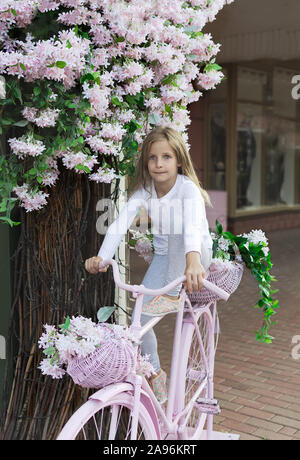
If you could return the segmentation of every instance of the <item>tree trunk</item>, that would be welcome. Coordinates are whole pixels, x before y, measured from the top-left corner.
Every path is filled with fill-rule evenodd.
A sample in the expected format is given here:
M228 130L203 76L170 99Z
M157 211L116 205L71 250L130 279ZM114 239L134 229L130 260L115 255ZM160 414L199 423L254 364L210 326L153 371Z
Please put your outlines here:
M7 366L4 388L4 399L1 425L2 439L35 440L53 440L72 413L87 399L89 391L75 385L68 375L57 381L48 376L43 376L38 366L42 358L42 351L38 346L38 341L43 331L43 324L63 324L66 315L82 315L96 320L96 314L99 307L105 305L114 305L114 287L111 269L98 275L89 275L84 268L85 259L97 254L103 237L96 232L96 204L99 199L110 196L110 184L97 184L88 180L86 176L61 169L59 183L51 189L48 205L39 212L26 213L21 208L21 232L17 248L13 256L14 276L14 297L9 328ZM14 372L12 388L9 384L8 363L14 361ZM18 345L17 355L13 357L13 347L9 346L15 339Z

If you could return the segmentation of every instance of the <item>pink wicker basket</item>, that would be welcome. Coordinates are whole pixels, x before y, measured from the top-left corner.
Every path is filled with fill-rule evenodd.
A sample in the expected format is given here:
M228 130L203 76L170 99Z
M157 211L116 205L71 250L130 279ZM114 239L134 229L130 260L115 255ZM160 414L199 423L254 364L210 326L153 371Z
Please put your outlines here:
M111 327L103 323L100 327L105 328L106 337L104 342L96 351L84 358L72 358L68 363L67 372L72 378L75 383L86 388L100 388L110 384L122 381L128 374L134 370L135 364L135 346L127 340L115 337Z
M240 283L242 277L243 271L243 266L241 263L233 262L217 262L213 261L208 270L208 275L207 273L206 279L221 288L229 294L232 294L236 290ZM217 301L221 298L207 289L203 287L200 291L194 292L191 294L188 293L188 297L192 303L197 303L203 305L210 303L208 302Z

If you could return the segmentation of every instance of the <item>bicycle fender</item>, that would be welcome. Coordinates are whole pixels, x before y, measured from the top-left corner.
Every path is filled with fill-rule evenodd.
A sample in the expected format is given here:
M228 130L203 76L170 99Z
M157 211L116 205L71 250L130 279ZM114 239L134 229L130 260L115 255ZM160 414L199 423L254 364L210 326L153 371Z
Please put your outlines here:
M134 388L133 389L133 384L124 382L119 382L121 383L112 384L104 388L99 390L95 393L90 396L89 399L99 401L103 403L107 402L118 394L123 392L127 392L129 391L133 392ZM152 419L157 435L157 440L161 439L160 425L159 424L157 415L153 404L150 397L148 395L142 388L141 391L141 402L145 407L149 413Z
M144 405L151 417L156 431L157 439L157 440L161 440L161 433L160 426L157 414L154 406L148 394L142 389L141 390L141 401L143 405Z
M97 400L102 402L104 403L108 401L119 393L128 391L133 390L133 385L129 383L123 382L119 382L121 383L117 383L109 385L104 388L99 390L95 393L90 396L89 399L93 400Z

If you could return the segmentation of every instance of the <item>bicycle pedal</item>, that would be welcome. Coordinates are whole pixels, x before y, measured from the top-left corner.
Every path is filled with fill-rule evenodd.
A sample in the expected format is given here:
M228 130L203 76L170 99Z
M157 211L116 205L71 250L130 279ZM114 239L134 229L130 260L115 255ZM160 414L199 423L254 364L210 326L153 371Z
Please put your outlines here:
M204 413L216 415L218 415L221 411L218 401L219 400L214 399L204 398L198 398L196 401L196 405L199 410Z

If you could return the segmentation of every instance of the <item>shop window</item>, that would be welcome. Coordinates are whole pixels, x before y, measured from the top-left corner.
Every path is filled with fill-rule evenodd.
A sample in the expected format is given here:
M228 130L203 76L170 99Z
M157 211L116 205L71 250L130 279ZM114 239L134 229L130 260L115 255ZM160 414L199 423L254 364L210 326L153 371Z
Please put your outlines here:
M263 140L262 111L262 106L248 103L239 103L237 113L237 208L254 207L261 207L261 165Z
M207 168L208 172L208 188L211 190L226 190L226 112L227 90L227 71L224 67L222 70L226 78L210 93L209 115L208 113L209 125L208 127L209 131L209 139Z
M229 211L230 215L254 212L261 208L271 208L300 205L300 100L292 99L292 76L300 74L300 69L291 70L277 65L262 63L260 68L258 63L256 69L247 64L228 67L232 69L230 89L226 80L210 93L207 106L208 138L206 167L207 173L207 185L210 190L227 190L229 197ZM232 160L236 164L236 168L226 172L226 165L232 164ZM231 144L230 140L235 133L236 145L227 150ZM235 120L234 124L229 120ZM232 183L236 184L234 189Z
M272 206L293 205L299 202L299 159L296 153L296 134L297 102L291 98L291 77L297 72L283 68L275 67L265 72L239 67L237 82L237 197L236 205L238 210L250 210L265 206Z
M237 96L238 100L237 109L237 196L236 205L237 209L248 209L260 207L262 203L262 186L261 182L262 172L262 157L264 138L263 113L263 105L267 76L266 72L258 71L247 68L239 67L237 79Z

